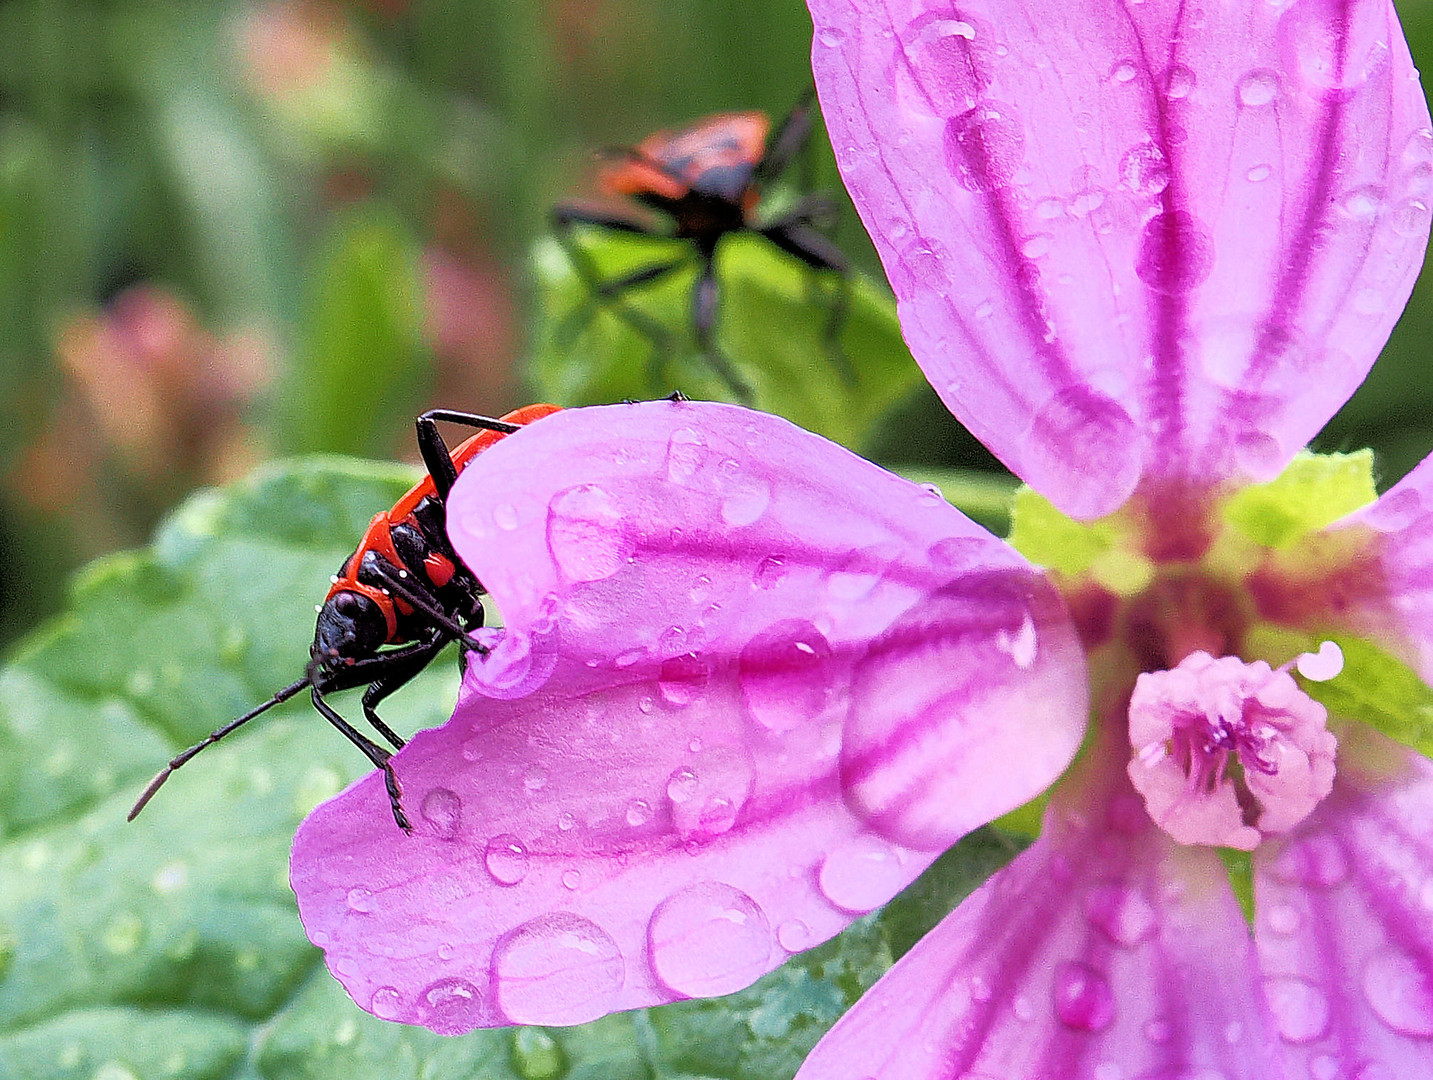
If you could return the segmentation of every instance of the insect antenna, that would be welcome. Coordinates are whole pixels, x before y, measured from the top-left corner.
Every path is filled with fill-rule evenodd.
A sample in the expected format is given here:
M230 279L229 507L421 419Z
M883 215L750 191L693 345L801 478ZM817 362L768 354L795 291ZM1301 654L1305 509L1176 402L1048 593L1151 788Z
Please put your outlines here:
M133 821L174 772L201 751L229 734L247 722L271 708L293 697L311 684L311 676L305 677L280 690L266 701L214 731L203 740L178 754L150 781L127 816L127 821Z

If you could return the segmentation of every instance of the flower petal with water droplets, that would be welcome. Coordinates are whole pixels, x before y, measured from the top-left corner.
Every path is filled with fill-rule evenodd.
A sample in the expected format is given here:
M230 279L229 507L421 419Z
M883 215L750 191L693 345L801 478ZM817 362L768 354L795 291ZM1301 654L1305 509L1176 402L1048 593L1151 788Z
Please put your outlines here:
M1249 0L1195 4L1046 0L808 0L815 24L814 73L837 160L896 291L906 340L936 390L958 418L1018 474L1072 517L1090 518L1115 510L1143 478L1272 478L1363 379L1404 305L1422 261L1433 204L1433 132L1415 71L1389 0Z
M658 402L561 412L504 439L465 468L448 506L455 547L492 594L506 621L492 653L471 658L456 715L444 728L418 733L392 761L409 807L428 807L410 838L395 830L380 775L369 776L307 818L294 844L293 881L307 929L325 941L327 963L359 1004L393 1018L440 1027L576 1023L613 1011L740 989L783 960L778 927L803 924L797 949L816 944L897 893L958 835L1032 798L1076 753L1086 718L1085 666L1066 611L1049 584L1019 556L930 492L776 418L725 405Z
M1080 801L1081 820L1051 809L1040 839L1008 867L1000 871L915 946L819 1043L798 1075L798 1080L988 1080L1103 1080L1107 1077L1219 1077L1223 1080L1265 1080L1280 1076L1267 1011L1263 1008L1247 928L1213 851L1179 847L1150 825L1129 785L1116 778L1111 797Z
M1361 725L1341 742L1338 778L1331 796L1296 831L1256 852L1257 946L1268 999L1295 1075L1406 1077L1433 1075L1433 821L1433 762Z

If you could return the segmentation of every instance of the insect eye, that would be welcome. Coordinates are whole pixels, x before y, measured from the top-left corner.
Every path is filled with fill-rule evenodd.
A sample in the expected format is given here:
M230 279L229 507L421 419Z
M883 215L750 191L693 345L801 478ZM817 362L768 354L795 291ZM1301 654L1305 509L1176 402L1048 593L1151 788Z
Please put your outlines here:
M362 603L359 597L354 593L345 591L337 593L333 599L334 610L339 614L347 618L356 618L362 607Z

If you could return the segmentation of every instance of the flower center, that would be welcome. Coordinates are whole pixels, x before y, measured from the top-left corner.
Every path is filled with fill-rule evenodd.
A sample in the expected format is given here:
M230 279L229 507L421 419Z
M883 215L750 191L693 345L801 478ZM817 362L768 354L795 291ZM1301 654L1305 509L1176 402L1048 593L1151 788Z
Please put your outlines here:
M1170 670L1142 673L1137 680L1129 703L1129 735L1134 754L1127 770L1155 822L1179 842L1253 850L1265 836L1285 832L1307 817L1332 787L1336 738L1326 730L1327 714L1323 706L1304 693L1286 670L1196 650ZM1300 670L1314 678L1331 668L1326 651L1301 657Z

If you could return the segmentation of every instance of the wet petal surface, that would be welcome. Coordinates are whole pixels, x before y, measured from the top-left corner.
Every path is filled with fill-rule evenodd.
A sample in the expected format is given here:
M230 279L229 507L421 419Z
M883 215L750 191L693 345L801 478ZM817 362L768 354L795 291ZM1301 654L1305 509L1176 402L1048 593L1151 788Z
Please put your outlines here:
M1391 5L1385 0L1249 0L1220 4L959 0L810 0L816 30L813 61L827 126L846 182L884 261L913 353L951 410L1013 470L1068 514L1087 519L1116 509L1142 478L1271 477L1313 436L1365 376L1410 292L1426 244L1433 194L1433 141L1426 106Z
M379 775L371 775L308 818L294 843L293 880L306 926L355 1000L378 1014L448 1032L504 1023L574 1024L614 1010L736 990L890 898L961 834L1039 793L1074 755L1085 723L1085 667L1063 604L1029 564L935 496L779 419L727 406L664 402L561 412L503 440L464 470L450 507L450 529L460 553L492 593L508 622L488 656L472 660L453 721L418 735L393 759L416 834L395 830Z
M797 1077L803 1080L908 1080L939 1077L951 1080L1104 1080L1109 1076L1151 1078L1219 1077L1223 1080L1269 1080L1280 1076L1270 1018L1262 1003L1247 928L1214 852L1179 847L1152 826L1128 784L1117 783L1115 796L1089 803L1076 818L1051 810L1040 840L994 877L913 948L820 1042Z
M1295 833L1256 852L1257 941L1266 994L1294 1075L1349 1077L1372 1080L1429 1075L1433 1070L1433 850L1433 763L1361 726L1341 743L1339 773L1332 795Z

